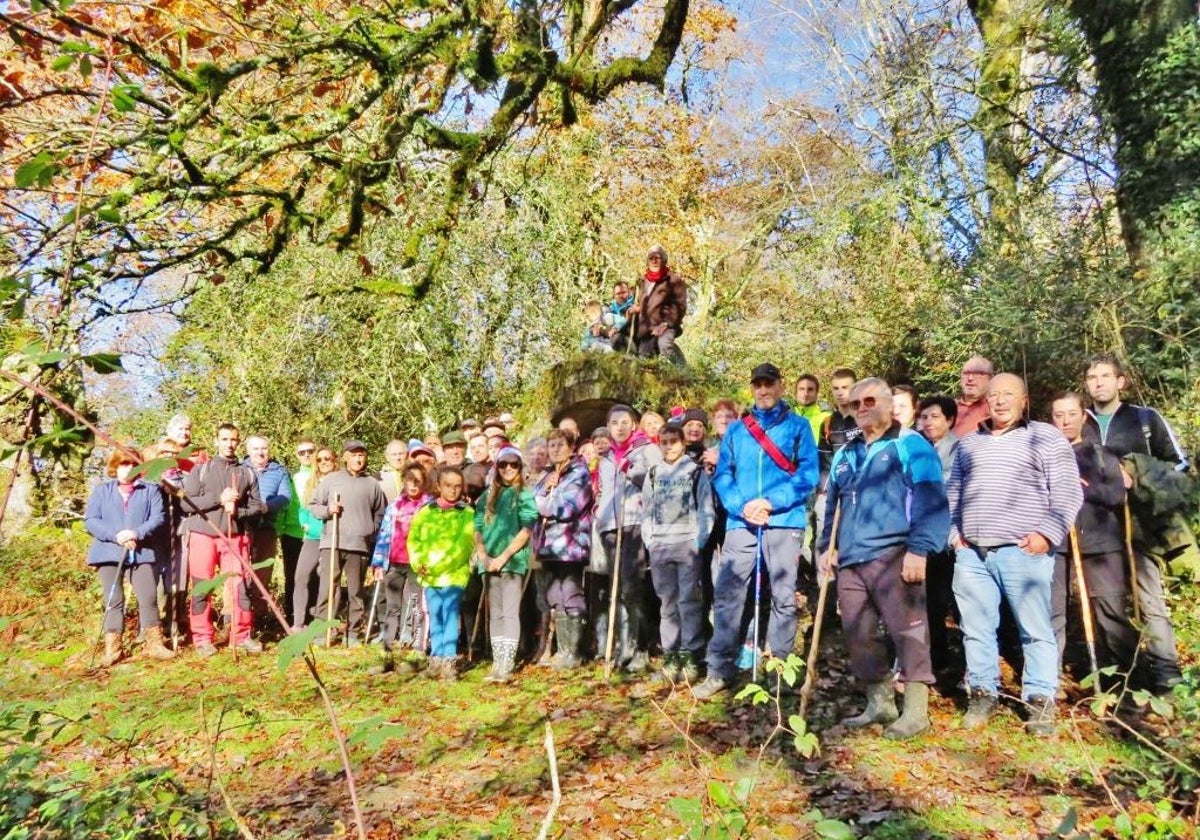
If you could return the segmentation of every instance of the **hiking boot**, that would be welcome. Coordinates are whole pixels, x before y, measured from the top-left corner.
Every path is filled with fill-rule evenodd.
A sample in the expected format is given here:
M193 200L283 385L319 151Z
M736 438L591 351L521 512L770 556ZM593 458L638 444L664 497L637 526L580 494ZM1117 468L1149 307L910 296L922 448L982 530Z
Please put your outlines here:
M905 740L916 736L930 729L928 709L929 685L922 683L908 683L906 689L903 702L903 713L898 720L885 730L884 737L891 740Z
M384 659L382 663L371 666L367 669L367 675L372 676L381 676L395 671L395 664L393 658L389 656Z
M1025 729L1030 735L1045 737L1053 735L1055 731L1055 703L1052 697L1040 695L1032 695L1026 701L1029 711L1028 717L1025 723Z
M644 673L650 669L650 663L648 653L644 650L636 650L624 668L627 673L638 675Z
M176 653L165 646L162 634L161 627L156 626L145 629L145 650L147 655L152 658L158 660L170 660L175 658Z
M711 698L718 694L729 690L732 685L732 681L710 674L704 681L692 688L692 694L698 700L703 700Z
M679 680L680 675L680 671L678 663L678 654L671 652L666 652L663 657L661 668L649 677L652 682L659 685L674 684Z
M102 667L110 667L120 661L124 656L124 652L122 646L122 633L118 631L116 632L106 632L104 638L104 651L101 657L100 663Z
M241 653L254 654L261 654L264 649L263 644L259 641L249 637L236 644L236 650Z
M194 650L197 655L206 659L216 655L217 649L210 640L196 643Z
M695 685L699 682L700 668L692 654L686 652L680 654L677 660L676 682L681 682L688 685Z
M865 727L877 723L886 725L894 723L900 715L895 703L893 683L889 680L883 682L867 683L865 691L867 700L866 708L858 715L847 718L841 721L842 725L852 729Z
M972 689L967 710L962 720L962 728L970 730L979 730L985 726L995 710L998 703L998 696L982 689Z
M458 680L458 656L453 657L446 657L442 659L442 663L439 672L439 679L446 682L454 682Z

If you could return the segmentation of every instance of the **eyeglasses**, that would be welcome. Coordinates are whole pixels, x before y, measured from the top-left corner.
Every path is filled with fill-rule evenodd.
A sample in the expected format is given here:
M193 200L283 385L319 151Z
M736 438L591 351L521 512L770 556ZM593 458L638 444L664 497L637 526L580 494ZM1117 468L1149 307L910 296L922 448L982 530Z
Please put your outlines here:
M297 456L309 456L315 454L315 449L297 449Z
M316 460L320 462L333 462L337 459L331 456L319 456Z
M976 377L980 376L989 377L993 376L992 372L983 370L963 370L961 374L965 377Z
M850 409L857 410L860 406L869 409L874 408L878 402L875 396L867 396L857 400L851 400L849 403Z
M520 470L520 462L502 462L497 465L499 470Z

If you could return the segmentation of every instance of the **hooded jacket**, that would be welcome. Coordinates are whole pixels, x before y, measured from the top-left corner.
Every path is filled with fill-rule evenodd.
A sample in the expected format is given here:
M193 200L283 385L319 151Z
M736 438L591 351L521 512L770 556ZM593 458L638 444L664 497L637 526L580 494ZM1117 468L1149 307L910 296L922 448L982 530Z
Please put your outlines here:
M254 528L274 528L278 520L285 518L292 498L292 487L290 475L287 469L274 458L270 459L262 470L257 470L246 456L242 462L243 466L254 471L257 477L260 495L267 508L267 512L254 524Z
M728 517L727 530L752 528L742 517L744 506L753 499L764 498L773 506L767 527L777 528L804 529L807 523L806 500L818 482L818 453L809 422L794 412L786 401L780 400L772 409L751 408L751 413L769 438L797 468L790 475L768 455L741 420L731 423L722 442L713 483Z
M655 446L641 429L636 429L623 447L614 442L611 450L599 462L599 478L596 505L596 520L599 533L615 531L619 525L624 528L641 525L643 508L642 487L648 468L662 461L661 451ZM620 504L617 497L619 492Z
M643 490L644 510L642 525L642 539L648 549L666 545L689 544L699 548L706 543L714 525L714 510L711 483L704 469L689 457L682 457L672 464L663 462L650 467Z

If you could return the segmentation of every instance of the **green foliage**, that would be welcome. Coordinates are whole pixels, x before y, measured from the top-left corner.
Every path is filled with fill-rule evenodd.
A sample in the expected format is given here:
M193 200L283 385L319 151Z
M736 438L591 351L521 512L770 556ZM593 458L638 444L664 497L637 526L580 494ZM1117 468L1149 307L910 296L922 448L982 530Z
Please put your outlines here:
M714 779L708 782L704 799L679 797L670 800L670 806L687 830L688 840L731 840L747 836L751 824L750 799L756 785L752 777L743 777L732 785Z
M101 775L92 764L81 763L49 772L49 749L55 740L72 736L87 720L73 721L36 709L12 703L0 707L0 835L9 840L32 838L120 838L127 840L151 836L171 840L186 838L233 838L239 835L230 821L190 782L182 781L173 770L146 766Z
M763 663L764 674L776 676L776 686L774 694L761 685L751 682L741 689L734 699L740 700L749 699L753 705L775 704L779 718L776 731L792 735L792 743L798 754L809 759L820 752L820 743L815 733L809 731L807 721L797 713L788 716L786 726L782 720L781 695L785 684L790 688L794 688L804 665L803 659L791 652L785 660L770 656L766 657Z

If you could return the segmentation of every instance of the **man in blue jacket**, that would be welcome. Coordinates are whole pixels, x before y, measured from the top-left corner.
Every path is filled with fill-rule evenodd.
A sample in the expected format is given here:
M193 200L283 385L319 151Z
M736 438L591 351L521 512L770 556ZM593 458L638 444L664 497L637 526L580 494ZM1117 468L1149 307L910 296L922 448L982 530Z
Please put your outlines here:
M736 656L742 640L740 631L748 584L761 559L769 575L771 604L768 643L772 655L785 658L793 649L797 622L795 587L807 516L805 503L818 480L818 455L810 424L782 400L784 382L777 366L767 363L756 366L750 375L754 405L745 419L731 423L721 445L713 484L727 513L727 531L721 557L714 575L714 630L707 657L708 677L693 690L697 699L706 699L730 688L736 674Z
M856 383L849 400L862 434L837 452L831 463L823 531L818 540L823 575L830 575L838 567L837 594L853 675L865 684L868 703L864 712L843 722L852 729L876 723L891 724L883 734L890 739L908 739L929 729L928 688L935 680L931 664L925 590L926 557L946 547L951 522L938 452L917 432L902 427L892 418L892 390L879 378L868 378ZM876 631L882 617L899 657L900 675L906 686L903 717L896 710L888 649ZM836 509L841 508L837 535L832 534Z
M243 461L244 465L252 468L257 476L260 495L267 508L267 513L250 522L251 558L256 574L265 586L269 587L274 573L274 561L278 546L276 518L285 515L292 498L292 483L289 471L271 455L269 440L265 436L253 435L246 440L247 457ZM253 587L250 593L255 626L262 627L269 621L270 616L264 600L257 587ZM258 567L267 560L272 561L272 565Z

